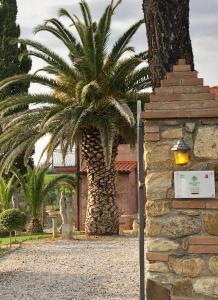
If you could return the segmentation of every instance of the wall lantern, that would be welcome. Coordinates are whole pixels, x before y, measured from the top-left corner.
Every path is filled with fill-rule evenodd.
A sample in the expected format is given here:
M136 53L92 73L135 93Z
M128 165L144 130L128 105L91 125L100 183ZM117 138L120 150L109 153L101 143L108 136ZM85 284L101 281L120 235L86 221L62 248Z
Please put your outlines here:
M180 165L183 166L188 164L190 159L189 158L189 153L191 149L184 141L183 138L180 138L180 140L178 140L177 144L174 145L170 150L174 152L174 156L176 165Z

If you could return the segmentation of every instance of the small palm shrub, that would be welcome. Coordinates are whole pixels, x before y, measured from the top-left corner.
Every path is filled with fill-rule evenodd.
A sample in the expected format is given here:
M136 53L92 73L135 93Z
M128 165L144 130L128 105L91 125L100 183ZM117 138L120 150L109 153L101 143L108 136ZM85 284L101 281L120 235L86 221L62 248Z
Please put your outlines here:
M24 198L30 209L31 219L27 227L27 231L31 233L39 233L43 232L43 229L39 219L40 212L43 204L49 192L59 185L66 185L70 187L76 187L76 182L75 178L71 175L67 174L60 175L55 177L48 181L46 180L46 176L48 168L43 167L32 169L29 167L27 167L27 174L22 175L18 169L13 169L14 176L16 177L20 185L23 192Z
M10 248L11 246L11 237L12 231L15 231L24 229L26 222L26 214L17 209L11 208L13 209L8 209L4 211L0 214L0 223L5 229L9 231L10 235Z

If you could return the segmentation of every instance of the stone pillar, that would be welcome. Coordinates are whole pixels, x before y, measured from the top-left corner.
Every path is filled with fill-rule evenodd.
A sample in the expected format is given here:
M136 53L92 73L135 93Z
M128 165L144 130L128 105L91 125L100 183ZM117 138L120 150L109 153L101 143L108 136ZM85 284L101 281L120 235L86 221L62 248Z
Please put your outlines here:
M161 88L156 88L155 93L151 95L151 102L145 105L145 110L142 114L145 126L145 164L147 173L146 180L146 233L147 237L146 248L146 277L162 285L170 290L172 300L197 300L218 299L218 193L215 199L175 199L174 193L173 170L215 170L216 180L218 180L218 103L214 94L209 93L209 87L203 85L203 80L197 77L197 71L191 71L190 66L185 64L185 60L179 60L177 65L173 67L173 72L167 74L167 78L163 80ZM191 161L187 167L179 167L174 164L174 157L170 150L180 137L184 138L185 142L191 146ZM218 181L215 186L218 192Z

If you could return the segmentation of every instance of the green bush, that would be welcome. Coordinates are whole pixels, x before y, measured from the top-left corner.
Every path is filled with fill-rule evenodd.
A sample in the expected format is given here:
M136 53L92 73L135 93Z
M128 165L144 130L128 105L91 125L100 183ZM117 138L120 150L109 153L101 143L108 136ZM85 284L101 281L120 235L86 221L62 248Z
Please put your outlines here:
M22 230L25 226L26 222L26 215L22 212L20 210L16 209L12 208L14 209L8 209L4 211L0 214L0 223L4 228L10 232L10 236L12 231Z

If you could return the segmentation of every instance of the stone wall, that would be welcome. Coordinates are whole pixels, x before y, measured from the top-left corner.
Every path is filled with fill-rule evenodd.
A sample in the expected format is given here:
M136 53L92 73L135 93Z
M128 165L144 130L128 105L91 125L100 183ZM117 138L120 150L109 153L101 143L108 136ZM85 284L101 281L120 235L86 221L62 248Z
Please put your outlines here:
M146 105L146 111L142 114L145 126L145 164L147 173L146 180L146 233L147 237L146 248L146 276L171 290L171 300L187 300L196 299L201 300L218 299L218 102L209 91L208 87L203 86L203 80L197 78L197 72L190 72L190 66L186 65L184 60L180 60L178 65L174 67L174 72L168 74L166 80L162 81L162 87L157 89L151 99L151 103ZM174 194L173 170L215 170L216 178L216 199L175 199ZM190 164L185 167L175 166L173 154L170 150L180 137L184 138L185 142L192 148Z

